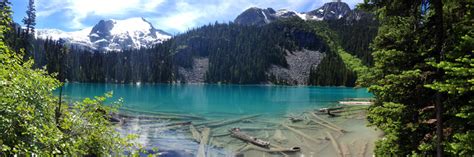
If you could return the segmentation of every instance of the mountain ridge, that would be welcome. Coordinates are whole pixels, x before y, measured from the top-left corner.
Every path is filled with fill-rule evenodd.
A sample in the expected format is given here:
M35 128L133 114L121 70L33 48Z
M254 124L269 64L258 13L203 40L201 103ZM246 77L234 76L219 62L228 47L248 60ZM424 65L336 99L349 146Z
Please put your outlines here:
M57 29L38 29L36 32L36 37L39 38L44 39L63 40L70 44L101 51L121 51L125 49L133 49L148 48L155 44L161 43L171 38L171 35L162 30L155 28L150 22L143 18L139 18L135 17L122 20L108 19L110 20L100 20L96 25L77 31L68 32Z
M318 8L312 11L306 12L302 12L300 13L296 11L285 9L280 9L276 11L272 8L263 9L256 7L252 7L247 9L235 18L234 23L245 25L260 25L269 24L269 23L279 19L290 18L296 17L302 20L318 21L329 20L337 20L342 18L355 10L351 10L348 4L343 2L329 2Z

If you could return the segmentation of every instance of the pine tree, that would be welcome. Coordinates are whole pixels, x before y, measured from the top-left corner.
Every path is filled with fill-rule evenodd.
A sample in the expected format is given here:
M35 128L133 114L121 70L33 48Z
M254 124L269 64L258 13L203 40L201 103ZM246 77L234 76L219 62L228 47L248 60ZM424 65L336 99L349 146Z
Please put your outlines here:
M377 126L386 134L383 140L377 141L375 153L381 156L405 156L409 155L438 156L465 156L474 154L474 135L472 131L474 127L472 114L474 110L473 105L473 47L472 2L460 0L445 1L439 0L427 0L407 1L403 0L383 1L372 0L362 6L376 11L381 22L380 32L373 43L375 64L373 69L376 82L369 88L374 94L377 99L375 105L370 108L368 118L371 124Z
M34 35L35 31L36 19L36 13L35 4L34 0L29 0L28 7L26 13L26 17L22 20L26 28L25 33L25 38L29 38L30 35Z

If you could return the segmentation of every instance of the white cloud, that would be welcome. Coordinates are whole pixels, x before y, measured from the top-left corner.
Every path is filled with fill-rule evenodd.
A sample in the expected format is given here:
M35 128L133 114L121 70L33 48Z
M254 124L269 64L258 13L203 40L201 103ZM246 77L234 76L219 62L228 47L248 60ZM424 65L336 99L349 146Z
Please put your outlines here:
M276 10L281 9L289 9L302 12L311 11L311 9L315 9L323 4L333 0L198 0L200 1L192 0L37 0L38 17L47 17L56 13L61 13L64 19L70 19L67 29L78 29L90 26L91 24L87 25L83 22L89 18L99 17L102 18L111 18L120 19L141 16L151 21L158 28L173 32L182 32L187 30L204 24L211 23L215 21L224 22L232 21L236 16L246 9L253 6L263 8L271 7ZM344 0L352 7L357 3L364 1L362 0Z
M115 16L122 16L129 15L135 12L149 12L158 7L165 1L163 0L38 0L37 8L39 18L49 16L56 13L64 12L65 15L70 17L71 19L70 27L76 29L85 27L82 21L89 16L102 16L106 17Z

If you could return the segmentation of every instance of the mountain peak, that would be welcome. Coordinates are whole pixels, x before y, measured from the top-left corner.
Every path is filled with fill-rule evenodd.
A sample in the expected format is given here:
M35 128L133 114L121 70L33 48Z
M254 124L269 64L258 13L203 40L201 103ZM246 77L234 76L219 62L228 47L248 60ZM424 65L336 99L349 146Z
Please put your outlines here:
M275 10L271 8L263 9L255 7L251 7L246 10L235 19L234 22L238 24L247 25L264 25L276 20L275 14L276 12Z
M316 16L318 18L325 20L336 20L341 18L350 12L351 12L351 10L348 4L340 1L338 0L339 1L326 3L323 6L315 10L308 13L308 15L312 16Z
M144 18L140 17L131 18L122 20L111 19L107 20L101 20L91 28L75 32L66 32L55 30L39 30L37 38L44 38L63 39L72 44L80 43L82 45L95 49L103 51L120 51L124 49L138 49L144 47L148 47L154 44L160 43L171 38L171 35L161 30L157 29L148 21Z

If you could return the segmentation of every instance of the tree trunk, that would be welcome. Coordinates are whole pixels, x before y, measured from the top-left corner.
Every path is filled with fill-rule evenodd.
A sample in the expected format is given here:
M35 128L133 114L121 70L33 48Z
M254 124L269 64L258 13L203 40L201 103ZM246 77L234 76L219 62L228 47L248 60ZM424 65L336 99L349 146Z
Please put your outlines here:
M437 59L438 63L442 60L444 55L443 48L445 36L445 32L443 14L443 5L442 0L433 0L432 3L434 7L434 11L435 13L434 18L435 22L436 40L436 46L434 51L439 53L439 57ZM443 108L441 100L441 93L437 92L435 96L436 114L437 123L436 124L437 128L436 133L437 137L436 141L437 149L437 157L442 157L443 155L443 148L442 144L443 136L443 122L442 120ZM437 72L437 74L440 74L441 72L438 67Z

